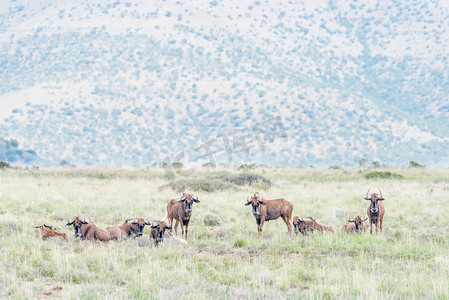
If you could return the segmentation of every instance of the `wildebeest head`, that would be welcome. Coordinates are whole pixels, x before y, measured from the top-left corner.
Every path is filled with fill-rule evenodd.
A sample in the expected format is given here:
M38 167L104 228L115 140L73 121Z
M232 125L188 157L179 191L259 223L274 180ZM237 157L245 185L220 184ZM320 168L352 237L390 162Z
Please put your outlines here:
M245 205L245 206L252 205L252 212L254 216L259 216L260 214L260 205L266 205L266 204L263 199L263 195L262 195L257 192L252 196L247 198L247 202Z
M51 226L44 224L42 224L38 226L35 226L35 228L47 228L51 230L57 230Z
M368 199L368 196L370 189L368 190L366 195L364 199L370 201L371 201L370 209L371 213L377 213L379 210L378 205L378 201L382 201L385 199L382 197L382 193L379 187L380 196L376 193L372 193L370 197Z
M198 199L198 195L194 196L193 194L182 193L181 198L178 202L180 203L185 202L186 206L185 211L187 213L191 213L193 210L193 202L197 203L201 202Z
M357 232L361 231L363 228L363 227L362 223L366 221L368 218L363 219L360 215L359 215L352 219L351 219L349 215L348 222L353 222L355 226L354 229Z
M153 223L151 226L152 229L156 229L157 230L156 237L156 242L161 242L164 240L165 236L165 230L167 229L171 229L171 227L167 226L166 222L157 220L158 221L153 221Z
M299 216L295 216L294 215L293 220L294 233L297 234L300 232L302 233L305 232L305 220L309 221L313 221L315 220L311 217L308 217L304 218Z
M88 224L88 222L83 218L78 217L80 216L76 216L70 221L68 221L67 226L73 225L75 231L75 235L76 237L80 237L82 236L81 227L84 224Z
M143 235L144 233L144 229L145 225L150 225L149 221L143 218L135 218L131 219L128 219L124 222L129 224L132 232L136 237L139 237Z

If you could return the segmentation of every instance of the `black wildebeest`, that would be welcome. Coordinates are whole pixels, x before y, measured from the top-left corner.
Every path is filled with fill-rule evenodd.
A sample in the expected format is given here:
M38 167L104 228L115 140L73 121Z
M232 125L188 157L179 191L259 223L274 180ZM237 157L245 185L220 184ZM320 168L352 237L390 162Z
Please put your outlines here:
M76 216L70 221L66 225L68 226L73 225L75 232L75 236L86 239L90 241L97 240L105 242L110 242L110 236L109 232L102 228L97 227L94 223L89 223L83 218Z
M362 231L365 232L366 230L365 222L368 218L363 219L362 216L358 215L353 220L349 215L348 222L353 224L348 224L343 226L343 230L347 232L358 232Z
M367 209L367 213L370 220L370 233L372 233L372 227L373 223L375 225L376 233L378 232L378 228L380 225L380 230L382 233L382 228L383 218L385 213L385 209L384 205L382 201L385 200L382 195L380 188L379 187L380 197L377 193L372 193L370 197L368 199L369 189L364 199L372 202L370 204Z
M150 238L155 240L156 246L158 246L158 243L163 242L165 238L169 238L171 236L169 232L166 231L166 229L171 229L171 227L167 226L166 222L157 220L152 222L154 223L151 225Z
M252 196L247 198L247 202L244 206L252 205L252 212L256 220L258 227L258 234L261 238L263 228L265 221L275 220L280 217L283 219L287 226L289 236L291 237L292 218L293 204L283 198L271 200L264 200L263 196L257 192Z
M178 223L180 223L182 232L182 236L184 239L184 225L185 227L185 239L187 240L189 222L193 209L193 202L199 203L198 196L194 197L193 194L182 193L181 198L176 199L172 199L167 206L167 213L164 219L169 221L171 227L174 218L176 220L175 227L175 233L177 236L177 231Z
M109 227L104 228L110 233L111 240L117 240L119 241L130 236L139 237L143 235L143 230L146 225L150 225L149 221L143 218L133 218L125 220L124 224L119 226Z
M298 216L294 216L293 219L293 226L295 234L300 233L304 235L308 232L318 231L321 232L327 231L328 232L334 232L334 229L330 226L323 225L319 224L316 220L311 217L305 217L305 218Z
M51 226L49 226L45 224L43 224L34 227L40 229L40 234L42 239L45 240L52 237L56 237L55 236L65 240L68 240L66 233L60 231L55 229Z

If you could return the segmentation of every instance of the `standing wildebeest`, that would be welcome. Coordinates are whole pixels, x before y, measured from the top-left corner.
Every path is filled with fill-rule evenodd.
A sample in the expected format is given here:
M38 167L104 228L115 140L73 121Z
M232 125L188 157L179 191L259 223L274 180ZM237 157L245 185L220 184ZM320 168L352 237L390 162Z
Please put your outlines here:
M76 216L70 221L66 225L68 226L73 225L75 232L76 237L84 238L90 241L97 240L105 242L110 242L110 236L109 232L104 229L98 227L93 223L89 223L83 218Z
M171 227L167 226L166 222L164 221L155 220L151 226L150 237L150 239L154 239L157 247L160 242L164 241L165 238L169 238L171 236L170 233L165 231L167 229L171 230Z
M143 235L143 230L146 225L150 225L149 221L143 218L132 218L126 220L121 226L109 227L104 228L110 233L111 240L117 240L119 241L132 235L135 237L139 237Z
M35 226L35 228L40 228L40 233L41 237L43 240L47 239L51 237L55 237L56 236L62 238L60 239L68 240L68 238L66 234L65 233L58 230L53 229L52 226L49 226L45 224L41 224L40 226Z
M330 232L334 232L334 230L331 226L327 226L319 224L316 220L311 217L307 217L305 218L297 216L293 216L293 224L295 235L299 232L304 235L308 232L312 232L316 230L321 232L326 231Z
M264 200L262 195L257 192L252 197L248 197L247 202L244 206L252 205L252 212L256 220L258 227L258 234L260 238L262 235L263 226L266 221L274 220L280 217L283 219L287 226L289 235L291 238L291 226L292 218L293 204L283 198L271 200Z
M354 218L355 219L348 218L348 222L352 223L354 224L348 224L343 226L343 230L347 232L358 232L362 231L365 232L366 230L365 222L368 218L363 219L362 216L359 215Z
M176 220L175 227L175 233L177 236L177 231L178 223L181 223L182 237L184 237L184 225L185 227L185 238L187 241L188 227L190 219L193 209L193 202L199 203L198 196L194 197L193 194L182 193L181 198L173 199L168 203L167 208L167 216L163 219L169 220L170 226L172 226L173 218Z
M380 224L380 230L382 233L382 227L383 219L385 212L385 208L383 202L382 202L384 199L381 191L379 187L380 197L377 193L372 193L370 197L368 199L369 189L364 199L370 201L371 201L370 205L367 209L368 216L370 220L370 233L372 233L372 224L375 224L376 234L378 231L378 227Z

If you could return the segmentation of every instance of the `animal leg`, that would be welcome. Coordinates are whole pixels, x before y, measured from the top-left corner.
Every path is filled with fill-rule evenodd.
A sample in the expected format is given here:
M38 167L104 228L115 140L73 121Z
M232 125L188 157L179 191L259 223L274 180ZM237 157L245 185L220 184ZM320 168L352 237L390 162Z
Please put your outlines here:
M291 238L291 219L284 215L281 215L281 217L286 224L287 225L289 237Z
M259 225L258 226L258 236L259 238L262 237L262 233L264 222L264 220L261 220Z
M176 218L175 227L175 235L177 235L177 233L178 223L179 223L177 219Z
M383 228L382 227L383 219L380 219L380 229L381 233Z
M187 240L188 228L188 223L186 224L185 235L185 240Z
M182 233L181 237L182 236L183 239L184 237L184 228L182 220L180 223Z

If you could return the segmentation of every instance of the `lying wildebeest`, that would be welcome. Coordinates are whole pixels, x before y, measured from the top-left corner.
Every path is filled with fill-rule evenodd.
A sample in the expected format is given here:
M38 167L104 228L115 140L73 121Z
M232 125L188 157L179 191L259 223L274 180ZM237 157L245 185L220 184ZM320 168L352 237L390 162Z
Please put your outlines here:
M353 224L348 224L343 226L343 230L347 232L358 232L362 231L365 232L366 230L365 222L368 218L363 219L362 216L358 215L353 219L351 219L350 215L347 221Z
M265 221L275 220L280 217L283 219L287 226L289 235L291 238L291 226L292 218L293 204L283 198L271 200L264 200L263 196L257 192L252 196L247 198L247 202L244 206L252 205L252 212L256 220L258 227L258 234L261 238L263 228Z
M126 220L121 226L109 227L104 228L110 233L110 239L119 241L130 236L139 237L143 235L143 230L146 225L150 225L149 221L143 218L132 218Z
M40 228L40 234L42 239L44 240L55 236L65 240L68 240L66 233L60 231L53 228L52 227L45 224L42 224L38 226L35 226L35 228Z
M297 216L293 216L293 224L295 235L299 232L304 235L308 232L318 231L323 232L323 231L334 232L334 230L332 227L319 224L316 220L311 217L305 217L305 218Z
M98 227L93 223L89 223L83 218L76 216L70 221L66 225L68 226L73 225L75 232L75 236L78 237L89 240L90 241L97 240L105 242L110 242L110 236L109 232L104 229Z
M193 209L193 202L199 203L198 196L194 197L193 194L182 193L181 198L176 199L172 199L167 206L167 213L164 219L169 221L171 228L172 224L174 218L176 220L175 227L175 233L177 236L177 231L178 223L180 223L182 232L182 236L184 239L184 225L185 227L185 238L187 241L188 227L190 219Z
M171 230L171 227L167 226L166 222L164 221L155 220L151 226L150 237L150 239L154 239L157 247L158 243L162 242L166 238L170 238L171 234L165 230L167 229Z
M378 228L380 224L380 230L382 233L382 228L383 218L385 213L385 209L384 205L382 201L384 200L385 200L382 195L380 188L379 187L380 197L377 193L372 193L370 197L368 199L369 189L364 199L370 201L371 201L370 205L367 209L368 216L370 220L370 233L372 233L372 227L373 223L375 225L376 233L378 232Z

